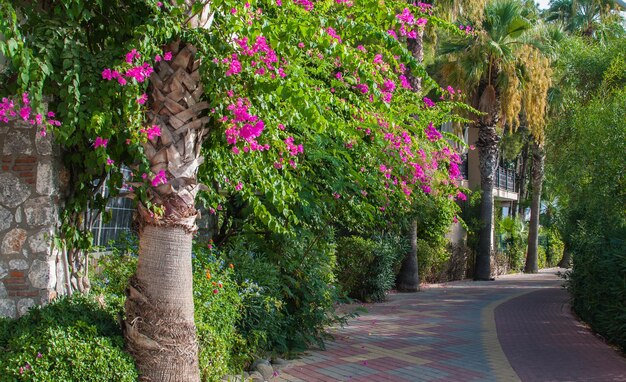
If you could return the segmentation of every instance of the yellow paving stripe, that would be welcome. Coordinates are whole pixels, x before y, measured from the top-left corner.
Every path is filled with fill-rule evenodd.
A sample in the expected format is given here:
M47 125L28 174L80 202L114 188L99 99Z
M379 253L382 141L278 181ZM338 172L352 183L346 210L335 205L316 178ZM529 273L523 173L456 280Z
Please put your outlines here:
M495 375L499 381L519 382L520 380L517 374L511 366L501 346L497 336L497 331L494 312L497 306L519 296L535 291L536 290L532 289L515 294L503 299L493 302L484 308L481 313L483 332L483 346L488 360Z

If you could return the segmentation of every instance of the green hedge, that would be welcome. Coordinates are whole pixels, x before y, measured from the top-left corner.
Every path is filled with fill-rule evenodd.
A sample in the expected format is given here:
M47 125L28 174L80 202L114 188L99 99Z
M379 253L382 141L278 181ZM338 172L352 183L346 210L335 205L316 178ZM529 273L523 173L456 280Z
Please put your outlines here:
M124 342L116 314L110 309L105 309L92 297L77 295L71 297L63 297L44 307L32 308L30 313L16 320L0 319L0 373L2 381L47 381L52 382L65 381L70 382L103 381L137 381L137 374L133 360L124 350Z
M337 245L338 281L344 291L351 297L363 301L384 301L387 291L393 288L398 267L404 255L408 249L406 243L399 238L387 237L379 237L374 240L355 236L338 238Z

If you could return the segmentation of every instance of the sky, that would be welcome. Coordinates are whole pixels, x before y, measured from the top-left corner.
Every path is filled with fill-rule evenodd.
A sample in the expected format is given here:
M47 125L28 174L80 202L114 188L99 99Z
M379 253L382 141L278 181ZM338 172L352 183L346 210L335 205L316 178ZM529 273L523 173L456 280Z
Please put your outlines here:
M549 0L535 0L535 2L539 4L539 8L542 9L547 9L549 6Z

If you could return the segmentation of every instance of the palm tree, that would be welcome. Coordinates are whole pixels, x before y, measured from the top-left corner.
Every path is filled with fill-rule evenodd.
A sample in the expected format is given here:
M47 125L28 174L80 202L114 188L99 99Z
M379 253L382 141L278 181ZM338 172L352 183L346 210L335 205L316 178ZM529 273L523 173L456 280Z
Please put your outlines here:
M208 118L201 115L202 111L208 108L208 103L201 100L203 93L199 72L199 60L195 59L196 49L192 45L176 41L167 46L173 57L170 62L160 61L151 79L150 110L148 114L148 123L160 126L161 136L148 141L144 146L145 153L157 178L147 192L151 203L163 211L159 214L139 204L137 218L139 225L139 254L137 270L130 283L126 304L125 335L128 349L134 357L142 380L153 381L199 381L198 355L192 289L191 249L196 217L195 197L200 187L197 182L197 170L202 162L201 147ZM204 27L209 19L207 6L200 13L190 18L189 26L193 28ZM186 1L189 10L195 1Z
M619 7L626 10L626 3L622 0L552 0L549 7L546 12L546 21L557 21L563 24L565 30L571 33L580 33L586 36L592 36L596 35L601 26L602 19L609 14L611 10Z
M554 57L558 45L563 38L562 32L559 27L550 26L540 23L529 38L533 43L520 52L519 57L523 64L524 78L524 91L522 95L524 112L532 139L532 172L531 181L532 187L531 214L529 227L527 256L524 271L526 273L538 273L538 247L539 221L545 162L544 138L548 105L548 94L552 81L551 61Z
M493 192L502 127L507 125L511 128L516 128L519 122L518 115L521 108L521 87L517 69L518 58L515 53L525 44L521 36L531 28L531 24L523 16L522 3L514 0L499 0L487 4L477 34L469 41L458 38L443 43L439 50L443 58L447 60L442 67L442 73L449 83L457 85L470 94L471 104L483 113L474 123L479 130L477 145L479 155L482 193L480 217L483 225L479 238L479 246L476 258L474 279L487 281L491 276L491 258L494 247L494 197Z

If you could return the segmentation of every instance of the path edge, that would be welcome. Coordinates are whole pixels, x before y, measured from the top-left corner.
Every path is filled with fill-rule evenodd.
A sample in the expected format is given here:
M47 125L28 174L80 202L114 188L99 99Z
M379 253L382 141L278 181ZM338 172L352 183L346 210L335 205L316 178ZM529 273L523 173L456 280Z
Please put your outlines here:
M529 290L517 293L500 300L495 301L486 306L482 311L481 315L483 334L482 342L487 360L497 380L502 381L521 382L521 380L511 365L499 342L495 317L495 311L496 307L508 301L521 296L539 290L534 288Z

